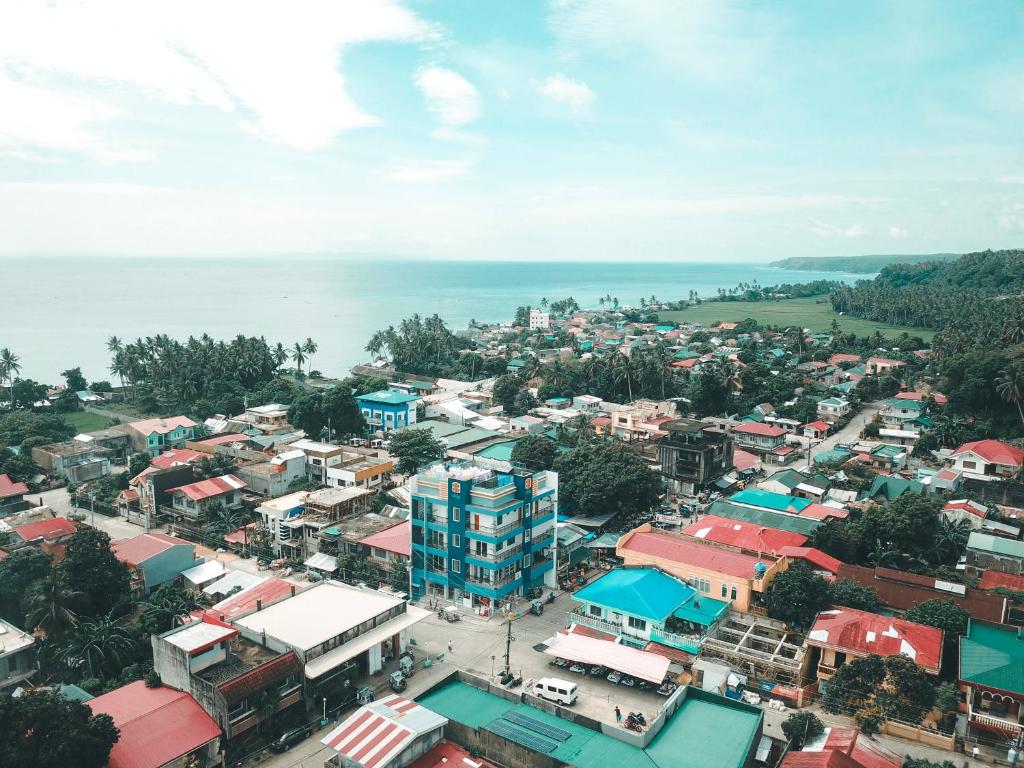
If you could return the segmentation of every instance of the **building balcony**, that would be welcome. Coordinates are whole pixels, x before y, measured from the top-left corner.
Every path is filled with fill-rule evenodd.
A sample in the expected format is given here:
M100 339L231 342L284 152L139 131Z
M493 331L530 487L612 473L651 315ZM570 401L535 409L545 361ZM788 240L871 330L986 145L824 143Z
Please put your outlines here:
M477 535L492 538L498 538L518 531L523 528L521 519L496 527L489 527L471 528L467 527L466 532L467 536Z
M509 576L494 576L493 580L480 576L470 576L465 579L467 584L472 584L487 589L498 589L518 581L520 577L513 574Z
M817 677L821 680L829 680L835 675L840 666L827 664L823 662L819 662L817 669Z
M597 617L592 616L585 612L580 608L569 613L568 618L568 623L584 626L604 632L615 637L617 637L623 634L623 629L621 625L612 623Z
M692 634L682 635L670 632L658 627L651 628L650 637L651 640L667 646L695 654L699 652L702 639L702 635Z
M1014 737L1019 737L1024 730L1024 725L1018 722L1016 716L1008 714L1004 717L997 716L980 712L976 710L971 710L968 714L968 723L988 730L996 731Z
M520 555L523 549L522 543L516 545L503 548L499 552L490 547L486 554L482 554L472 550L467 550L466 558L495 563L503 562Z

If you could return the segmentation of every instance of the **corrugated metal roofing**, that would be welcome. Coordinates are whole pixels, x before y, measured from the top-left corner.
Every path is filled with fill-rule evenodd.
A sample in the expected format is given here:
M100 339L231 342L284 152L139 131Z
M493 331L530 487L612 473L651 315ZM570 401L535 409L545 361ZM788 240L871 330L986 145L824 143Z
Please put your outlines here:
M591 603L656 622L662 622L677 608L695 594L695 590L678 579L652 567L618 568L608 572L572 595L573 599L579 602Z
M1015 627L996 626L972 622L966 635L960 638L960 679L983 686L1024 696L1024 635L1021 630Z

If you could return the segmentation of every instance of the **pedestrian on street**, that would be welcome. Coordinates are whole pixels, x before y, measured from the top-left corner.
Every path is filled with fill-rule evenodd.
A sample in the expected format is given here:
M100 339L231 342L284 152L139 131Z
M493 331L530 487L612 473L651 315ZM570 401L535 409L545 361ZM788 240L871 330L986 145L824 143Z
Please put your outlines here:
M621 711L617 704L614 709L617 723L621 723L622 717Z
M448 651L450 655L454 655L453 642L450 640L448 643Z

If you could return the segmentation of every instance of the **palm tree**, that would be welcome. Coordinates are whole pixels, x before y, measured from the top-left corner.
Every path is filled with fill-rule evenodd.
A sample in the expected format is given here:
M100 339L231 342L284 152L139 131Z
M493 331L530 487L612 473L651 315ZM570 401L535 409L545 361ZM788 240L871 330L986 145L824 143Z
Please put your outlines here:
M302 371L302 367L306 360L306 351L302 343L296 342L291 351L291 358L296 364L300 374Z
M633 402L632 382L636 366L631 356L626 355L620 352L616 352L610 362L610 364L613 380L616 384L626 381L629 401Z
M78 616L70 607L83 597L83 593L65 588L57 578L50 576L29 596L29 611L27 617L28 625L33 629L39 631L49 638L58 638L78 623Z
M119 626L107 615L91 621L82 622L64 647L62 655L69 667L78 667L84 665L88 678L102 678L106 670L115 671L120 669L133 648L134 642L123 627Z
M271 352L271 356L275 369L278 368L286 362L289 358L288 350L286 350L281 342L278 342Z
M114 354L120 352L123 348L123 342L117 335L111 335L108 339L106 344L108 351Z
M999 372L995 380L996 390L1003 400L1016 406L1023 426L1024 424L1024 385L1024 366L1011 366Z
M0 349L0 383L7 380L12 391L11 393L10 404L12 411L14 407L13 387L15 376L21 371L20 358L7 347Z
M304 351L309 355L310 371L312 371L311 365L312 361L312 355L318 351L318 344L310 337L308 337L303 344Z
M955 563L966 546L971 529L967 521L963 520L954 521L942 515L938 522L934 542L936 553L939 557L939 562Z

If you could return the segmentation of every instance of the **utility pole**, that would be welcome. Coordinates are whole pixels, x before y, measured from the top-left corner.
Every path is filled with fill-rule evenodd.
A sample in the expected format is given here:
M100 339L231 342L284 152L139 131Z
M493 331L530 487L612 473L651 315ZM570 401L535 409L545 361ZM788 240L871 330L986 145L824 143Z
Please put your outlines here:
M511 676L510 661L510 654L511 644L514 639L512 635L512 623L515 617L514 613L510 611L508 615L506 645L506 651L504 655L505 665L502 677L506 679Z

